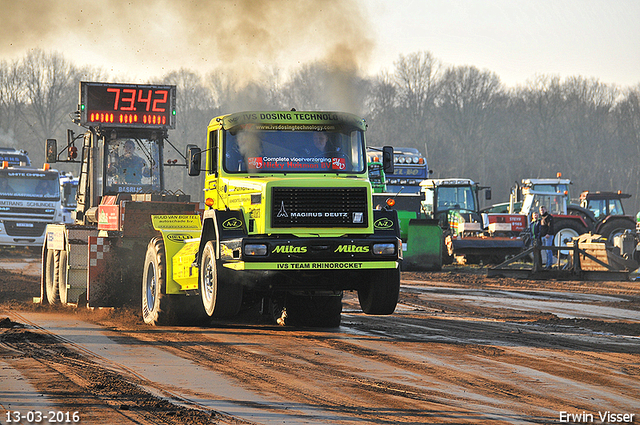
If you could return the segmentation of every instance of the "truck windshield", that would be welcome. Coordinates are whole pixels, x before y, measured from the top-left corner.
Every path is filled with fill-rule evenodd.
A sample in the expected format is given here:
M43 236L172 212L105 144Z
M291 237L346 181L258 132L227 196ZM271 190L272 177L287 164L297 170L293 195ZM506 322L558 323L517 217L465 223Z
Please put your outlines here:
M463 210L476 211L476 203L473 189L468 186L442 186L438 188L438 211L446 210L450 209Z
M159 170L159 153L158 144L153 140L123 138L106 142L106 150L108 154L106 168L106 187L105 193L116 193L120 192L131 193L145 193L161 190Z
M77 205L76 197L77 191L77 182L73 183L74 182L68 182L63 184L62 189L62 206L65 208L75 208Z
M363 132L358 129L343 129L339 131L293 131L242 129L235 128L224 132L224 142L225 150L224 169L230 173L289 173L293 172L314 173L363 173L366 169Z
M9 169L0 169L0 197L6 198L17 199L52 200L60 201L59 180L59 175L57 171L28 170L24 169Z

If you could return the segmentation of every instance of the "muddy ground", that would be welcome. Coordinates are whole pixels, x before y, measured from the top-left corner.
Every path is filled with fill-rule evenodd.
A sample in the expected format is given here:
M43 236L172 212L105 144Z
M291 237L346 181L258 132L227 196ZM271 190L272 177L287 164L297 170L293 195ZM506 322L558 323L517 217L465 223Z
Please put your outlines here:
M148 327L143 324L135 308L93 311L34 305L31 297L39 296L38 265L24 263L19 256L0 254L0 419L0 423L29 423L25 420L9 422L6 411L78 413L79 423L166 424L250 423L422 424L571 423L599 422L605 412L628 416L608 416L640 423L640 284L633 281L615 282L542 281L486 278L482 267L452 267L436 273L403 272L399 307L392 316L368 316L360 312L356 293L344 294L342 324L338 329L306 329L276 326L264 318L247 311L234 320L213 322L209 327ZM566 415L584 414L587 421Z

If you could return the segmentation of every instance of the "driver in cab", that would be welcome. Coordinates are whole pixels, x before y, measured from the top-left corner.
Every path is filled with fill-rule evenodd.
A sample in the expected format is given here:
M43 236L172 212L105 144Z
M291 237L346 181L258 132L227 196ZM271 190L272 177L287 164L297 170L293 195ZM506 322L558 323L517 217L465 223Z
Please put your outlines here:
M303 150L303 155L307 157L314 158L330 158L339 152L339 148L333 148L329 141L329 137L327 133L322 131L317 131L313 133L313 141L307 146Z
M124 145L123 151L123 155L117 155L114 161L110 162L108 169L108 173L115 176L116 181L121 184L141 184L142 180L142 177L148 177L151 175L151 171L145 160L138 156L135 152L135 143L131 140L127 140Z

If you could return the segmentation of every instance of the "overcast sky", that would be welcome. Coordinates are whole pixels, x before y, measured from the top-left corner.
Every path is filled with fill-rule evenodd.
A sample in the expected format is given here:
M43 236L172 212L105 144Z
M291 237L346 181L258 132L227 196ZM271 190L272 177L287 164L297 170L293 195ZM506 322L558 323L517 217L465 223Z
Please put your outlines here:
M470 65L493 71L508 85L522 84L535 74L555 74L564 77L574 75L599 78L602 82L623 85L635 85L640 83L640 0L371 0L364 3L377 33L375 59L380 65L391 68L396 56L401 53L423 50L431 51L437 58L450 65Z
M340 64L351 63L368 74L376 74L383 70L393 71L393 64L401 54L429 51L446 65L469 65L495 72L507 86L515 86L538 74L593 77L605 83L632 86L640 83L640 0L301 0L289 1L213 0L196 2L189 0L65 0L0 0L4 23L0 32L0 59L18 59L34 48L60 52L69 60L79 65L90 63L116 75L126 75L133 82L144 81L184 66L205 73L223 64L232 72L253 75L257 69L292 69L316 59L333 60Z

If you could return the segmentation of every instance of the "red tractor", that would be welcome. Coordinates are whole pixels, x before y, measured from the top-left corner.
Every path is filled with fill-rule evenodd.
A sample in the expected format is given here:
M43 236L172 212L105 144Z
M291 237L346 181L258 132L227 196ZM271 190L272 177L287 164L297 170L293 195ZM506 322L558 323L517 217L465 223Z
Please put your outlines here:
M585 218L589 226L592 233L598 234L606 238L608 242L612 244L615 236L622 234L627 230L633 230L637 227L633 216L625 215L622 203L622 199L628 199L632 195L619 192L597 192L583 191L580 196L580 206L589 213Z
M614 236L624 233L626 229L635 230L635 217L625 216L621 200L632 196L619 192L582 192L579 205L570 203L569 186L572 182L559 176L555 179L524 179L522 183L513 188L510 204L504 208L510 213L518 212L527 216L541 205L545 205L555 218L554 227L555 238L553 243L557 246L564 246L573 238L585 233L591 232L603 236L609 244L613 244ZM493 213L500 210L494 209L485 212Z

